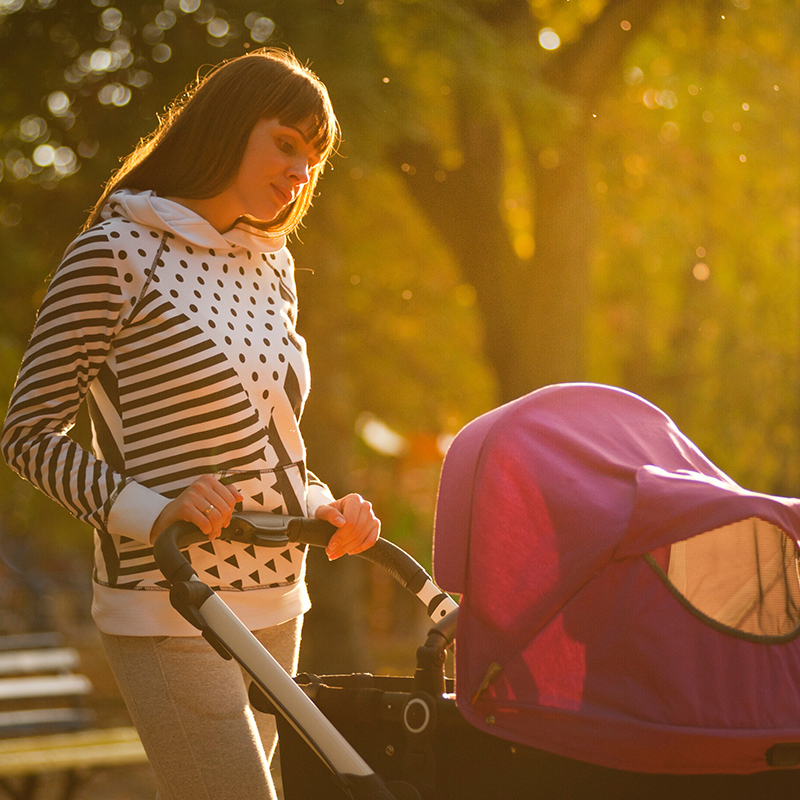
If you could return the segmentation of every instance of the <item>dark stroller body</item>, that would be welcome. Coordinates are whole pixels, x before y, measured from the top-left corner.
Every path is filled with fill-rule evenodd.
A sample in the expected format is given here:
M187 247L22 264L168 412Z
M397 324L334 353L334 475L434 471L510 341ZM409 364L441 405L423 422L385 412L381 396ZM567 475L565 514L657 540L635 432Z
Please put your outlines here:
M391 794L350 794L317 740L313 713L302 731L262 679L254 706L278 714L285 800L366 796L450 800L509 798L708 798L796 798L800 784L800 685L798 545L800 501L747 492L711 464L662 412L634 395L607 387L580 384L548 387L477 418L456 437L443 466L437 509L434 567L440 586L459 595L455 688L442 675L443 646L431 646L448 635L435 629L419 653L417 675L398 678L362 675L297 678L317 705L355 751L390 787ZM421 598L435 610L444 596L429 584Z

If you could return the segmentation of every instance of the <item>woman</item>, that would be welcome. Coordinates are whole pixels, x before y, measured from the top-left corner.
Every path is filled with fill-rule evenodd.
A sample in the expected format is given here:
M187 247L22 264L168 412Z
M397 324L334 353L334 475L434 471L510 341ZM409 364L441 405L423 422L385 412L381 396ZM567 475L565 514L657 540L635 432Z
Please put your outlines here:
M68 249L47 291L17 381L2 436L3 455L14 469L95 529L94 617L121 690L155 770L160 798L258 798L275 796L267 767L275 744L274 718L260 715L254 723L239 667L218 657L169 604L165 582L152 561L154 538L175 520L193 522L209 539L188 549L191 563L288 671L296 668L302 615L308 608L302 548L257 549L217 540L235 508L314 515L338 526L327 552L330 558L362 551L376 542L380 526L369 504L356 494L337 499L307 469L298 423L309 386L305 344L295 331L296 303L292 261L284 243L310 206L315 185L337 141L338 127L326 90L317 77L284 50L264 49L219 65L169 110L152 136L141 142L110 181L82 232ZM93 455L65 436L84 399L88 404L93 430Z

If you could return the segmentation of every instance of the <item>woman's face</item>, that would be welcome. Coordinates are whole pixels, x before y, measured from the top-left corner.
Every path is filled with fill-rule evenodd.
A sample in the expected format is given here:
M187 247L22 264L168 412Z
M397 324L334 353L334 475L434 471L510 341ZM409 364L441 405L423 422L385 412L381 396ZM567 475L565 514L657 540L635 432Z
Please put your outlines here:
M261 119L253 127L240 165L233 182L223 193L234 219L245 216L264 222L270 222L287 206L296 199L303 186L309 181L312 170L320 162L319 153L306 137L311 125L303 124L297 126L283 125L276 119Z

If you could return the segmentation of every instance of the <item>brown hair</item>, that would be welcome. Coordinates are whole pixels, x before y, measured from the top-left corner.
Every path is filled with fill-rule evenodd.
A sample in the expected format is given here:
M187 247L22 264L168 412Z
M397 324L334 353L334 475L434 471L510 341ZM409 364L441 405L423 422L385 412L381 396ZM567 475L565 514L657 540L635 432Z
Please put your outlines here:
M259 119L276 119L283 125L295 125L312 119L311 142L319 150L320 160L296 200L271 221L265 230L274 235L287 234L296 229L311 204L316 183L339 138L339 128L326 88L311 70L300 63L292 53L279 48L263 48L218 65L197 80L167 110L155 131L140 142L109 180L84 226L84 230L98 222L101 210L110 194L121 187L155 191L158 195L202 199L217 196L231 183L241 162L252 128Z

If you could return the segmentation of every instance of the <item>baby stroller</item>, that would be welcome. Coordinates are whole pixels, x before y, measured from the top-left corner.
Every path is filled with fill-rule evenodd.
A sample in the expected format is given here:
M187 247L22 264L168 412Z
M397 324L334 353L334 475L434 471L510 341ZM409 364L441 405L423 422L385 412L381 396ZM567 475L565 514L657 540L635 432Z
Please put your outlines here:
M441 588L461 595L460 610L446 614L420 649L415 677L302 676L299 680L350 745L378 774L384 797L476 798L709 798L797 798L800 787L800 577L798 573L800 501L745 491L717 468L656 407L623 390L588 384L567 384L544 388L477 418L459 433L447 454L440 481L434 540L434 573ZM255 705L278 710L286 800L360 796L312 751L321 750L299 726L286 723L268 685L271 703L255 697ZM456 687L444 682L440 667L453 618L457 617Z

